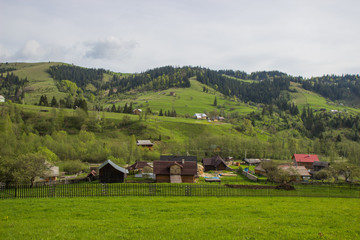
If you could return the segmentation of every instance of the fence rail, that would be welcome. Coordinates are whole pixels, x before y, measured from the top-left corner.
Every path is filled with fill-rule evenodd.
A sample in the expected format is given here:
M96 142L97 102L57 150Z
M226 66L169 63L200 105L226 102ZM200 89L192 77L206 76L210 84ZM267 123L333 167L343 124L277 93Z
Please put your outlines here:
M284 190L278 190L273 186L265 186L254 185L250 186L230 185L208 185L186 184L126 184L122 183L118 184L96 184L81 183L77 184L52 184L36 186L31 187L26 185L12 185L0 186L0 199L19 198L45 198L78 197L111 196L218 196L263 196L274 197L278 196L291 197L331 197L354 198L360 198L360 186L347 186L313 185L307 186L299 185L295 185L295 190L288 191Z

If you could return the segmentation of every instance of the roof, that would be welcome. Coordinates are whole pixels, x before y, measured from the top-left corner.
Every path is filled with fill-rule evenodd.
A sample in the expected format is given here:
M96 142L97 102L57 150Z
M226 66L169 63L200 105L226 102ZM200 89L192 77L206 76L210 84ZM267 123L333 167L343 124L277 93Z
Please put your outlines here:
M293 160L294 158L296 162L312 162L319 161L319 160L316 154L311 155L309 154L294 154L292 158Z
M141 161L136 161L136 162L128 167L126 168L129 170L141 169L147 166L152 168L147 162Z
M266 172L266 171L262 166L260 163L259 165L258 165L253 169L261 172Z
M47 165L47 170L46 170L44 175L46 176L44 177L58 177L59 175L59 167L57 166L53 166L49 164L45 164Z
M195 156L183 156L165 155L161 155L160 158L161 161L177 161L182 162L182 160L187 161L192 161L197 162L197 157Z
M149 145L153 146L153 143L149 140L137 140L136 143L137 146L149 146Z
M226 166L227 166L227 165L223 159L218 155L210 158L203 158L202 161L204 166L214 166L216 167L222 163Z
M123 172L124 173L128 173L128 170L117 165L110 160L107 160L99 166L99 170L105 166L105 165L109 164L114 168L119 171Z
M170 175L170 167L174 165L174 164L178 165L182 167L181 174L182 175L196 175L197 173L197 162L193 161L186 161L183 163L180 161L165 161L157 160L153 162L154 164L154 174L166 175Z
M1 95L0 94L0 98L3 98L4 100L5 97Z
M261 160L259 159L251 159L245 158L244 161L249 164L254 164L261 163Z
M323 161L317 161L313 163L313 166L318 166L327 167L331 164L330 163Z
M284 170L290 173L291 173L291 169L294 169L300 176L305 177L309 176L309 177L311 176L307 169L303 166L294 166L284 165L280 165L279 168Z

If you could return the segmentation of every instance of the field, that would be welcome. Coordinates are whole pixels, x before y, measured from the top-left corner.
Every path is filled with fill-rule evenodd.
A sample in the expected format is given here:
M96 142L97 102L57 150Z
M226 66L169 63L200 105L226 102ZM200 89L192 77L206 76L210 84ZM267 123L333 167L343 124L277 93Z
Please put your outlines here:
M95 197L93 198L35 199L2 200L0 206L0 235L2 239L209 239L352 239L360 239L360 205L359 199L317 198L239 197L106 197Z

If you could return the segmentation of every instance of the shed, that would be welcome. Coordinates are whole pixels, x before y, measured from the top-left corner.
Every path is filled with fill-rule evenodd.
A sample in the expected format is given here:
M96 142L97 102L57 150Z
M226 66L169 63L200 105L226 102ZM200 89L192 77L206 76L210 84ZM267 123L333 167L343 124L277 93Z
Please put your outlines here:
M262 166L260 163L259 165L258 165L254 168L255 174L262 175L262 176L266 176L266 171Z
M136 143L137 146L140 146L149 148L151 150L154 144L149 140L137 140Z
M224 170L228 169L228 167L224 160L218 155L210 158L203 158L202 161L204 168L204 170L205 172L213 170Z
M133 112L133 114L138 115L139 115L143 112L142 111L141 109L134 109Z
M59 168L58 166L54 166L50 163L49 162L45 162L45 164L47 168L44 175L44 180L47 181L56 181L59 176Z
M313 163L313 171L315 172L319 171L323 169L327 169L328 168L330 164L329 162L321 161L316 161L314 162Z
M100 165L99 170L99 178L100 182L105 183L121 183L125 182L125 179L127 175L128 171L128 170L117 165L110 160L108 160L106 161Z
M174 92L170 92L170 96L176 96L176 93Z
M154 174L156 174L156 182L161 183L168 182L175 183L179 183L183 182L188 183L193 183L197 174L197 162L195 161L167 161L158 160L154 161Z
M293 162L295 166L303 166L307 168L308 169L312 169L313 167L313 163L317 161L319 161L318 156L315 154L294 154L292 158Z
M262 162L261 161L260 159L256 159L244 158L243 160L246 164L251 165L256 165Z

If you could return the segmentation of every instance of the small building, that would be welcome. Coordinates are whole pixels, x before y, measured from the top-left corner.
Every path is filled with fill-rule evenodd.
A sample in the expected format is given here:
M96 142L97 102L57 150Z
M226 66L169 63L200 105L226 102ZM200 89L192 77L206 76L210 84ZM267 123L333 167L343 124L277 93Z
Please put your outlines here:
M246 163L244 164L251 165L256 165L261 163L261 160L259 159L255 159L245 158L242 160Z
M135 163L128 167L127 168L128 171L138 171L142 173L144 168L145 167L154 168L147 163L149 162L141 161L136 161Z
M204 120L207 119L207 115L203 113L195 113L194 116L195 119L200 119Z
M294 154L292 158L293 162L295 166L303 166L307 168L308 169L313 169L313 163L317 161L319 161L318 156L315 154Z
M309 180L311 176L307 169L303 166L296 166L284 165L280 165L279 168L289 173L292 178L293 181L305 181ZM300 179L298 178L296 177L300 177Z
M86 180L89 182L96 180L97 180L97 176L98 177L95 170L91 170L91 172L86 176Z
M100 165L99 170L99 179L101 183L124 183L127 175L128 174L128 170L117 165L110 160L106 161Z
M176 93L174 92L170 92L170 96L176 96Z
M195 179L197 175L197 161L165 161L157 160L153 162L154 166L154 173L156 176L156 183L191 183L195 182Z
M189 161L192 161L197 162L197 157L195 156L184 156L168 155L161 155L160 158L161 161L180 161L178 162L187 161L185 162Z
M216 171L221 170L227 170L228 168L228 167L224 160L218 155L210 158L204 158L202 159L202 163L204 167L204 171L207 172L207 171L216 170Z
M45 164L47 168L45 172L44 177L43 177L45 181L56 181L59 176L59 168L58 166L54 166L50 164L52 163L46 162Z
M150 149L151 150L154 144L149 140L137 140L136 143L137 146L146 147Z
M133 114L138 115L139 115L143 112L142 111L141 109L134 109L133 112Z
M266 176L266 171L262 166L261 164L258 164L254 169L255 174L263 176Z
M323 169L327 169L329 167L330 163L323 161L317 161L313 162L313 172L315 172L319 171Z
M0 102L5 102L5 97L1 95L0 96Z

